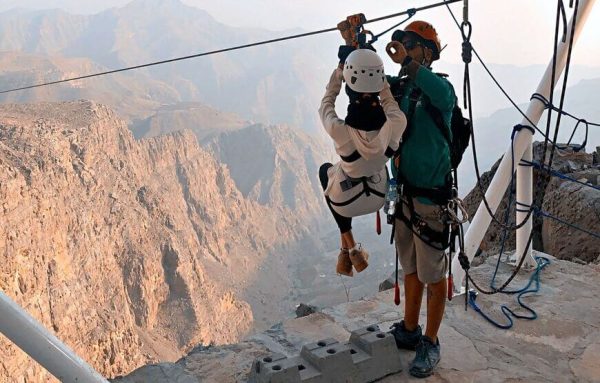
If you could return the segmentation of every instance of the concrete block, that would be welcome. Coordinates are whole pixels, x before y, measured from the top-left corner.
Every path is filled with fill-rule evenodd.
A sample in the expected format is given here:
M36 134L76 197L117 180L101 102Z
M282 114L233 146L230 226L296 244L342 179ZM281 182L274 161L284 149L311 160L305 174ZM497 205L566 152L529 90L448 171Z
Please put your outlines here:
M377 325L371 325L352 332L348 343L341 343L331 338L304 345L299 356L289 358L277 353L255 360L253 364L249 382L256 383L363 383L376 381L388 375L402 371L401 360L392 335L381 331Z
M350 348L347 344L342 344L333 339L326 339L303 346L301 351L300 356L314 366L322 375L323 382L340 383L349 382L348 377L356 376L358 372L354 363Z
M389 333L381 331L378 325L372 325L354 331L351 333L349 346L356 351L355 356L355 364L364 382L370 382L388 375L402 371L401 357L395 343L394 337Z
M321 373L313 366L299 356L288 358L278 352L254 361L248 383L320 383L324 381L321 377Z
M274 353L274 354L258 359L253 362L250 383L265 383L269 382L274 383L283 383L287 382L294 383L301 383L300 372L297 365L294 360L290 359L279 353Z

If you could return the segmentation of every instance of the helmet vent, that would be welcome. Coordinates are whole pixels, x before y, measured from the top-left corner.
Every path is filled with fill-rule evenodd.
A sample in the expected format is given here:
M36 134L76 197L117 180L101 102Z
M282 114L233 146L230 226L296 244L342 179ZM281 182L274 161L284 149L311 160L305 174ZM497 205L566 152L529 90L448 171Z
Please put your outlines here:
M348 57L345 62L344 69L342 74L349 88L354 91L360 93L378 93L383 89L385 82L385 77L380 77L385 74L384 69L383 62L376 52L368 49L355 49Z

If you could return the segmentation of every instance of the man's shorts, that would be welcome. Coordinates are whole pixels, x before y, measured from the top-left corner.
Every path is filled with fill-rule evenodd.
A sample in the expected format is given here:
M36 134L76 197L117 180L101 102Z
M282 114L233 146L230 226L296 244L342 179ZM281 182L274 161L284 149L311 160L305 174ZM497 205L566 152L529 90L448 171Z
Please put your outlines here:
M395 232L394 239L400 262L405 275L412 274L416 272L419 280L423 283L428 284L439 282L446 275L448 268L448 260L445 251L435 249L423 241L400 219L396 219L395 224ZM444 228L442 221L442 211L439 205L428 205L421 203L415 198L413 198L414 208L416 212L427 224L431 229L441 232ZM405 216L410 218L410 211L406 202L402 202L403 211ZM436 243L436 247L441 247L441 244Z

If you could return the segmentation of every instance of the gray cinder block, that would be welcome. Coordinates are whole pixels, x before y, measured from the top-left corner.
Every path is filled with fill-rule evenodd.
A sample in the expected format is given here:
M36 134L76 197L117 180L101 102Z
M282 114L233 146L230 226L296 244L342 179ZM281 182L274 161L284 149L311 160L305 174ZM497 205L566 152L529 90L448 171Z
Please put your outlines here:
M255 383L363 383L375 381L385 376L401 371L401 360L392 335L381 331L377 325L371 325L352 332L348 343L340 343L334 339L326 339L304 345L299 356L289 358L277 353L255 360L253 364L249 382Z

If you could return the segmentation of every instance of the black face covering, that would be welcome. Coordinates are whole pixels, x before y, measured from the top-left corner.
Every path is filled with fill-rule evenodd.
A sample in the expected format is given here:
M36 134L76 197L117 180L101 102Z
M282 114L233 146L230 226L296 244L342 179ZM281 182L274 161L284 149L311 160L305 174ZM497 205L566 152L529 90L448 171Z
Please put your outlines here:
M347 115L345 119L346 124L356 129L364 131L372 131L380 129L386 121L386 117L376 93L367 98L363 98L361 94L353 91L346 86L346 92L351 100L347 110Z

